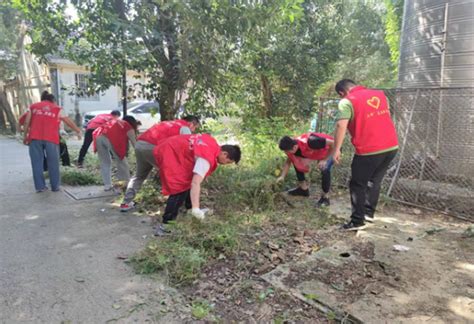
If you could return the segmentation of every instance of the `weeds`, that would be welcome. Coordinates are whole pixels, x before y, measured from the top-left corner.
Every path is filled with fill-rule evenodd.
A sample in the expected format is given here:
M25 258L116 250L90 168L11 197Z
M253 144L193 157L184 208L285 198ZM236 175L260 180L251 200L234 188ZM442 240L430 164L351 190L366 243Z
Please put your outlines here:
M138 273L149 274L159 271L164 272L174 285L183 285L191 283L199 277L204 266L210 261L234 256L241 250L267 249L267 242L263 240L261 246L255 244L272 235L265 232L269 229L277 233L284 227L287 234L296 231L298 227L321 228L334 223L334 218L330 216L327 209L316 209L313 201L308 199L298 204L300 208L295 209L282 199L283 185L276 183L275 171L279 170L286 157L278 148L277 141L283 135L294 133L284 128L279 129L278 125L267 124L259 126L252 132L231 136L227 129L220 129L219 133L227 138L234 138L243 148L244 154L241 163L237 166L220 167L206 182L201 196L202 206L214 208L214 215L201 222L187 215L179 215L176 223L169 225L171 232L167 237L151 240L146 248L131 259L133 265ZM155 208L163 203L157 183L149 181L137 196L144 209ZM284 246L288 240L284 237L274 237L270 239ZM258 295L258 300L265 300L268 293ZM297 181L290 174L289 181Z
M195 301L197 302L193 302L191 306L191 310L192 316L198 320L205 319L203 318L207 317L212 309L212 306L206 301Z
M61 180L63 184L74 186L91 185L97 185L103 183L99 175L95 173L93 173L86 171L82 171L70 168L64 168L61 173Z

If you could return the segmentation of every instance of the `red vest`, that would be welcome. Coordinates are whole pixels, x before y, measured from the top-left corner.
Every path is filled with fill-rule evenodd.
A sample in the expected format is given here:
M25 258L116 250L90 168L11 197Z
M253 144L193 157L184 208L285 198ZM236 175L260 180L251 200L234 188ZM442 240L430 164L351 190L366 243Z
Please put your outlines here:
M127 150L128 137L127 132L133 129L131 125L127 122L123 120L111 120L98 128L94 130L93 134L94 146L94 152L98 151L96 150L96 138L103 135L108 138L115 152L119 157L122 161L125 158Z
M107 122L111 121L114 118L113 115L109 114L100 114L98 115L92 119L91 119L87 125L87 130L91 129L95 129L103 125Z
M31 119L29 133L28 138L31 140L42 140L51 142L55 144L59 144L59 137L60 115L61 108L55 104L49 101L41 101L30 106L31 115Z
M329 152L330 148L328 144L322 149L311 149L308 145L307 141L308 141L310 135L314 135L320 137L333 140L332 136L322 133L305 133L296 138L297 143L303 157L297 156L293 154L287 153L287 155L290 159L297 170L301 172L306 173L310 171L310 164L311 160L315 160L320 161L327 157Z
M356 86L350 90L348 95L345 98L351 101L353 108L353 115L348 125L348 129L352 139L352 143L355 149L357 155L363 155L391 148L398 145L398 141L395 127L391 119L386 97L382 91L378 90L367 89L362 86Z
M159 169L163 195L174 195L186 191L190 189L193 176L193 171L196 157L201 157L209 162L210 168L205 177L209 176L214 172L218 165L217 158L221 150L220 147L214 138L208 134L194 134L190 135L182 135L170 137L158 143L153 151L156 163Z
M137 140L145 141L151 144L156 145L160 141L166 138L173 136L179 135L181 127L190 127L190 123L184 120L176 120L172 121L166 121L158 123L153 126L146 131L137 138Z

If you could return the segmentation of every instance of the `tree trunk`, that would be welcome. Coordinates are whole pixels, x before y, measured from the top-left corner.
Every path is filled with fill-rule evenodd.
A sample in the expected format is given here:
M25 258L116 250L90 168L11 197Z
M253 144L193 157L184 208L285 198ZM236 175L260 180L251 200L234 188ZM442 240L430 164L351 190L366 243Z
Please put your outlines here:
M272 92L269 80L268 79L264 74L260 74L261 90L262 90L264 111L262 115L267 118L271 117L272 113L272 100L273 102Z
M10 128L11 132L16 133L17 130L16 125L17 122L10 105L7 99L6 93L4 91L3 87L0 87L0 109L2 114L4 113L8 121Z

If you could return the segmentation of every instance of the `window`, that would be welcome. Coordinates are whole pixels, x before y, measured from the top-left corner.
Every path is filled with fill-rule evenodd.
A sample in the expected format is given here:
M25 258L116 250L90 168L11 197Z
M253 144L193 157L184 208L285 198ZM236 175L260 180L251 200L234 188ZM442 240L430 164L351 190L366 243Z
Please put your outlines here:
M99 93L95 93L91 95L87 94L88 86L88 76L89 75L85 74L76 73L75 75L76 95L79 101L100 101Z

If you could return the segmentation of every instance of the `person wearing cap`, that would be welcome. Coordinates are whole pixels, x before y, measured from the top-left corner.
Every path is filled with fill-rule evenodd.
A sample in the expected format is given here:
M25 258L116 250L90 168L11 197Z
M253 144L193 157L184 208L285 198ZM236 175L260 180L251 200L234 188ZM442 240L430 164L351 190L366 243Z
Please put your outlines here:
M117 177L119 181L128 181L130 177L130 172L128 163L126 158L129 142L134 148L136 141L136 137L137 123L134 117L130 116L124 116L123 120L117 119L113 119L95 129L93 133L93 140L94 152L97 152L99 157L101 174L104 184L104 190L107 191L113 190L111 172L112 161L111 156L113 156L118 172Z
M120 118L121 114L119 110L114 110L107 114L100 114L96 116L87 123L86 131L84 136L84 140L82 146L80 150L79 155L77 162L77 167L82 168L85 157L90 146L93 141L93 134L94 130L103 125L109 121Z
M309 197L309 186L304 175L310 171L310 165L312 161L320 161L326 159L330 150L334 143L333 138L327 134L321 133L311 133L303 134L295 138L284 136L279 143L279 148L287 154L287 159L282 169L281 176L276 180L279 182L283 181L288 173L291 165L295 168L298 183L297 187L288 191L288 195ZM325 163L324 168L320 167L322 180L321 184L322 190L320 198L316 204L317 207L330 206L330 201L328 195L330 190L331 180L331 173L332 163Z
M224 145L220 146L214 138L208 134L195 134L191 135L180 135L171 137L161 141L156 146L153 151L157 167L159 170L162 187L162 195L169 196L168 198L163 216L163 224L158 226L155 231L156 236L164 235L167 231L165 225L176 219L180 207L186 202L186 207L191 209L191 214L200 220L204 219L209 210L200 208L200 200L201 184L205 178L209 176L215 171L219 164L224 164L239 163L241 156L241 152L239 146L235 145Z
M41 101L31 105L24 120L24 144L29 146L29 152L32 168L34 184L36 192L42 192L48 190L43 173L45 155L47 160L51 191L60 191L59 149L60 140L59 131L61 120L78 134L78 138L81 139L81 130L74 124L70 118L66 116L62 116L62 108L56 105L54 96L45 90L41 95Z
M338 114L334 140L335 144L329 155L336 163L340 162L342 145L347 129L351 136L351 142L355 149L355 153L352 160L351 168L350 193L352 208L351 220L341 227L345 230L358 230L365 227L365 221L373 221L379 197L382 180L391 162L397 154L398 148L398 140L396 130L390 115L389 104L384 92L380 90L368 89L348 79L343 79L336 84L335 90L342 99L338 106Z
M123 212L127 212L135 207L135 203L133 200L151 171L156 166L153 154L153 150L159 142L167 138L178 135L192 134L200 124L199 119L194 116L187 116L181 119L169 121L164 121L156 124L142 134L138 136L136 145L135 146L136 168L136 174L130 179L122 202L119 209Z

